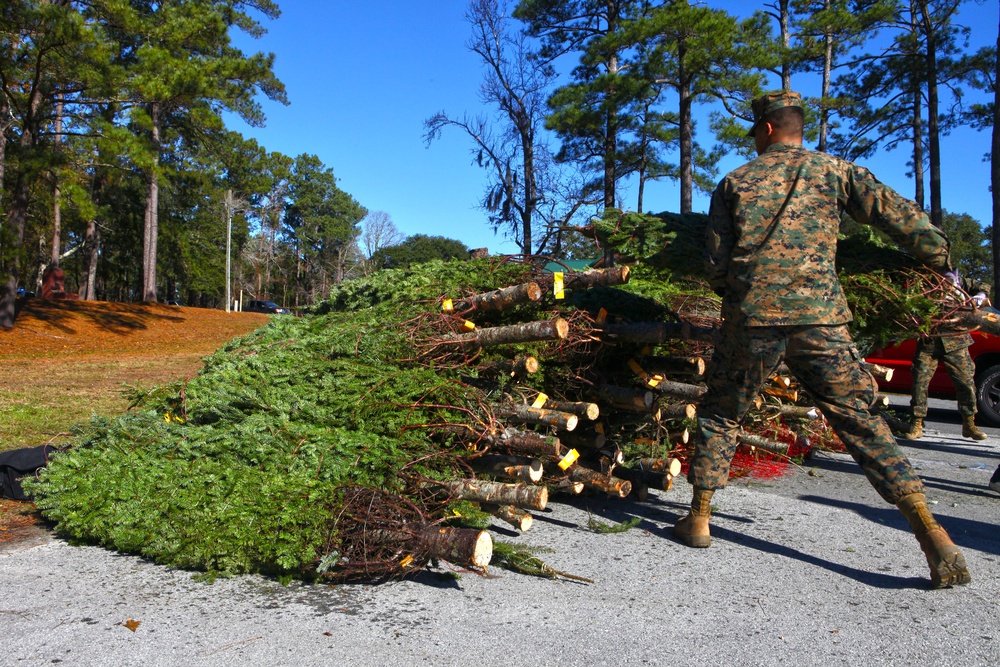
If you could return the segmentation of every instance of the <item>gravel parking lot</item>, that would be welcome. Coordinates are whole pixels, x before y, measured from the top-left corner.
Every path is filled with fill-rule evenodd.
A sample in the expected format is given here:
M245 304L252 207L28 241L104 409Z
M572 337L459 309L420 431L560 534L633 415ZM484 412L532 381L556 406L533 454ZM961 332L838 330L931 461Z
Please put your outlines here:
M691 489L683 482L643 503L595 498L560 500L536 515L536 527L522 536L497 526L496 538L552 549L540 555L554 568L593 579L595 583L539 579L498 570L486 577L442 567L415 580L372 586L288 585L255 575L202 583L190 575L100 548L73 546L45 532L0 552L0 665L479 665L950 665L996 665L1000 657L1000 534L996 527L1000 500L985 484L1000 461L1000 430L981 443L960 438L957 418L944 402L933 410L924 439L903 445L925 478L935 514L964 550L974 578L969 587L928 591L925 561L901 514L880 500L851 461L842 455L817 455L790 475L766 482L738 481L716 496L711 549L691 550L672 540L669 528L684 511ZM622 534L597 534L586 527L591 516L608 523L640 517L640 525Z

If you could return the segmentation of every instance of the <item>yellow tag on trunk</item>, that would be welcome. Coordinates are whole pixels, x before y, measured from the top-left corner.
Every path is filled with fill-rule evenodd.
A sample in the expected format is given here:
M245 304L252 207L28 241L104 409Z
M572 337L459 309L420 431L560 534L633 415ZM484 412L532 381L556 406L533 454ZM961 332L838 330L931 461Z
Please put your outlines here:
M408 555L400 561L400 567L405 568L409 566L413 561L414 559L412 555Z
M575 449L571 449L563 458L558 464L559 468L564 471L568 469L579 457L579 452Z
M531 407L534 408L539 409L543 407L547 400L547 395L543 393L539 393Z
M553 276L554 290L554 295L556 299L564 299L564 272L554 272Z
M598 433L603 435L605 432L604 427L602 422L598 422L595 426L595 431Z
M453 312L454 308L453 303L451 298L445 298L442 304L442 310L447 313Z
M652 377L647 379L646 386L649 388L654 388L663 381L663 377L659 375L653 375Z
M599 311L595 319L595 324L602 327L606 323L608 314L606 310L602 307Z
M467 320L462 323L462 329L467 332L472 332L475 328L475 324L472 322Z

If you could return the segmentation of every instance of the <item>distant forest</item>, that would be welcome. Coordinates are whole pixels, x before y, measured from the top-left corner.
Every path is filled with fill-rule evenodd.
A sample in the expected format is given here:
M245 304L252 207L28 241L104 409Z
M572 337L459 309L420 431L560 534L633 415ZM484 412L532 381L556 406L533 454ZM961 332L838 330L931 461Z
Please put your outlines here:
M402 238L385 212L371 211L337 186L333 168L314 155L285 156L225 128L223 113L233 113L252 125L265 124L260 99L287 103L283 84L273 75L273 54L241 52L230 39L235 30L258 37L281 12L272 0L4 0L0 13L0 325L11 326L18 287L35 292L46 270L60 268L68 290L87 300L179 302L221 308L227 297L266 298L292 308L311 305L344 279L399 263L462 255L461 243L433 237ZM746 133L750 99L773 88L818 91L809 98L809 145L859 161L881 150L900 150L907 154L916 189L907 193L940 225L962 224L962 254L972 273L993 274L993 227L977 236L978 223L941 207L941 157L949 130L961 125L993 131L997 89L997 49L968 50L968 28L957 23L960 0L772 0L742 19L705 2L630 0L472 0L467 6L470 55L486 64L479 87L484 105L480 115L437 113L425 122L425 141L454 130L465 133L488 182L480 203L494 229L513 239L524 253L571 259L599 252L584 233L588 218L618 207L642 212L645 183L669 178L681 186L676 212L690 212L694 189L710 191L719 177L717 163L727 153L751 155ZM625 178L639 184L635 201L623 201L619 186Z

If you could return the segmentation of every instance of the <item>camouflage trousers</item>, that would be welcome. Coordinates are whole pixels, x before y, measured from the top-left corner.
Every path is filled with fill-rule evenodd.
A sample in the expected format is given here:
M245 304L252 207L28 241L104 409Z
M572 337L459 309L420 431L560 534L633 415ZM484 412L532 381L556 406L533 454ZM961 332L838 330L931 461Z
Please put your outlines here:
M862 359L844 325L817 326L743 327L724 323L720 339L712 359L712 369L707 382L708 389L698 408L698 436L695 456L690 466L688 479L693 486L709 489L721 489L726 485L741 423L765 381L772 376L783 359L803 389L812 397L830 425L881 497L893 505L904 495L924 492L923 483L906 458L884 420L870 412L877 392L874 379L861 365Z
M925 418L927 414L928 387L940 360L955 388L959 412L964 416L976 416L977 409L974 380L975 367L968 350L972 342L971 336L966 335L944 338L918 339L912 365L912 388L911 403L913 417Z

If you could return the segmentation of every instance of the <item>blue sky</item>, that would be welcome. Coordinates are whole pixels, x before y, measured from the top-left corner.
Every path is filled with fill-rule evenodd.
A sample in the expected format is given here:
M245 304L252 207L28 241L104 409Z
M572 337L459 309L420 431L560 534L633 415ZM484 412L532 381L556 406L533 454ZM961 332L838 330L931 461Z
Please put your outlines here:
M371 211L385 211L403 234L440 235L460 240L470 247L488 247L493 254L517 252L516 245L491 231L484 213L477 208L485 182L485 173L471 162L471 142L459 129L449 128L428 147L423 140L424 121L439 110L453 117L484 112L477 95L482 64L466 47L471 30L464 18L467 4L461 0L353 1L337 0L278 0L283 15L275 21L263 21L268 34L257 40L239 38L237 43L246 52L275 52L275 73L286 84L289 106L263 101L267 126L254 129L231 117L226 119L230 128L255 139L268 150L294 156L304 153L315 154L335 173L339 186ZM960 129L942 140L943 202L947 210L971 215L985 225L992 223L988 164L981 161L990 144L989 134ZM996 43L998 20L997 1L965 3L959 21L973 29L970 49ZM862 162L880 179L911 198L915 187L906 174L907 154L897 149ZM647 184L644 208L655 211L678 210L678 185L666 181ZM765 3L717 0L707 4L744 16ZM811 75L795 75L792 87L804 90L818 85ZM742 159L733 155L720 163L720 175L742 163ZM694 210L707 210L709 196L695 193Z

